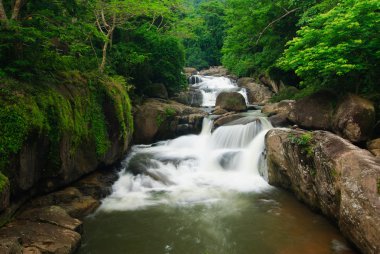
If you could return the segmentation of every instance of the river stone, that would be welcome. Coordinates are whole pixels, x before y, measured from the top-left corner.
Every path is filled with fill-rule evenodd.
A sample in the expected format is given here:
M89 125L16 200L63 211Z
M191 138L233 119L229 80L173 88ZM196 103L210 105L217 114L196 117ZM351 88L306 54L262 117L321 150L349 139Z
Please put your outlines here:
M100 202L92 197L83 195L77 188L73 187L68 187L63 190L52 193L35 199L28 203L28 207L33 208L51 206L59 206L65 210L71 217L78 218L82 218L92 213L100 206Z
M235 111L237 112L242 111L246 111L247 109L246 103L244 97L240 93L236 92L221 92L217 97L215 106L225 110L228 111Z
M203 102L203 96L201 91L199 90L188 90L190 91L185 91L178 93L174 98L173 96L172 100L176 101L185 105L196 107L201 107L201 106Z
M180 125L187 124L189 125L188 134L193 134L201 132L202 127L203 117L208 114L200 109L187 106L174 101L165 101L154 99L148 99L141 105L136 107L136 110L134 116L135 129L134 136L134 142L138 144L148 144L156 141L178 137L179 133L183 134L183 129L177 127Z
M273 127L289 127L291 124L288 119L287 116L289 115L285 114L277 114L269 117L268 119L271 123Z
M251 104L257 104L262 105L268 103L271 98L272 98L273 94L268 87L264 86L264 85L253 82L249 82L251 83L241 83L241 87L246 89L248 98L248 102Z
M3 238L16 237L20 237L23 247L27 248L30 247L34 247L38 249L43 253L62 254L70 254L75 252L79 248L81 238L80 234L74 231L67 229L54 225L47 223L35 222L20 220L9 223L8 225L0 229L0 237Z
M274 129L268 132L266 139L268 166L268 176L270 184L291 190L298 198L314 209L318 210L328 217L336 221L343 234L349 239L364 253L380 253L380 198L380 159L376 158L366 150L360 149L348 141L329 132L321 131L308 132L297 130Z
M269 115L269 116L277 114L280 114L288 116L293 109L295 105L296 101L292 100L284 100L277 103L267 104L262 108L262 112Z
M349 94L340 102L338 106L335 114L333 120L333 128L334 132L347 139L355 143L368 140L371 136L375 126L375 117L376 117L374 104L370 101L353 94Z
M336 95L328 91L319 91L296 102L289 115L289 120L293 123L307 129L332 130L332 122L334 111L334 104L337 100Z
M217 128L224 125L236 120L245 117L240 114L231 113L227 113L219 117L214 120L214 125L213 123L214 128Z
M0 253L5 254L21 254L22 252L21 240L19 237L15 237L5 238L5 237L0 239Z
M216 106L212 112L212 114L217 115L222 115L227 113L229 112L223 109L219 106L217 106L217 108Z
M48 206L50 207L35 208L29 209L23 212L18 216L17 215L17 220L25 220L37 222L48 223L78 232L80 233L82 230L82 222L69 216L65 210L58 206Z
M198 73L201 75L208 76L218 76L216 77L226 76L230 73L228 71L225 67L221 66L213 66L208 69L202 70Z

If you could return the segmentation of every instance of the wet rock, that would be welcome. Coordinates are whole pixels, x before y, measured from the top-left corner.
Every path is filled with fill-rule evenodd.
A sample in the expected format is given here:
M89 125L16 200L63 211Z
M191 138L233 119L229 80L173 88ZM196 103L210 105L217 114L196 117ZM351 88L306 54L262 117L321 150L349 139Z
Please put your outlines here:
M370 101L355 95L351 94L344 97L338 105L336 112L333 119L333 128L334 132L343 137L355 143L368 140L372 135L375 125L375 117L376 117L374 104Z
M227 113L229 112L223 109L219 106L217 106L212 112L212 114L217 115L222 115Z
M374 140L372 140L367 143L367 147L369 151L377 157L380 157L380 138Z
M193 75L196 75L198 71L196 71L198 70L192 67L185 67L184 69L184 73L186 76L188 78Z
M246 111L247 109L246 103L244 98L240 93L236 92L221 92L217 97L215 106L225 110L228 111L233 111L237 112L242 111Z
M23 212L18 216L17 215L17 220L26 220L36 222L47 223L71 230L80 233L82 230L82 222L77 219L72 218L64 209L58 206L48 206L50 207L35 208L29 209Z
M38 253L36 249L42 253L63 254L70 254L75 252L79 248L81 236L77 232L47 223L18 220L7 225L7 226L0 229L0 238L9 238L13 237L20 238L25 251L24 253L34 253Z
M5 237L0 239L0 253L5 254L22 254L22 252L21 239L17 237L13 237L7 238Z
M269 115L269 116L279 114L286 115L286 118L294 108L296 101L292 100L284 100L277 103L270 104L266 104L262 109L262 112Z
M270 121L273 127L289 127L291 124L287 117L287 114L277 114L269 117L269 121Z
M202 70L198 73L201 75L208 76L227 76L229 73L227 69L225 67L221 66L213 66L208 69L204 70Z
M157 98L164 99L168 99L168 92L164 84L160 83L154 83L154 84L147 86L145 90L144 89L144 94L151 98Z
M185 105L196 107L201 107L203 100L203 96L200 90L190 90L189 91L181 92L174 97L173 96L172 100L176 101Z
M241 87L246 89L248 98L248 102L251 104L263 104L268 103L273 94L268 87L264 86L264 85L253 82L248 82L248 80L243 80L245 81L239 81L241 82L237 84Z
M269 131L266 138L269 184L289 189L301 200L314 209L319 210L325 215L336 221L343 234L348 238L364 253L380 253L380 200L379 198L380 159L376 158L367 151L359 148L342 138L329 132L321 131L307 132L300 130L289 130L278 129Z
M68 187L63 190L46 195L35 199L31 201L28 205L28 207L33 208L52 206L59 206L65 210L69 215L75 218L82 218L92 213L100 206L100 202L92 197L83 195L77 188L72 187Z
M228 123L244 117L245 116L243 116L239 114L232 113L228 113L226 114L225 114L220 117L215 119L214 124L214 128L217 128L223 125L229 124Z
M328 91L321 91L316 93L297 101L291 111L288 118L291 122L300 126L304 128L309 129L332 130L332 122L334 111L334 104L337 100L336 95Z
M135 121L135 128L134 139L135 143L141 143L145 144L152 143L155 141L177 137L179 133L183 134L183 126L178 127L179 125L188 124L188 134L193 133L197 133L201 131L203 118L207 113L200 109L190 107L174 101L165 101L153 99L148 99L140 106L138 106L134 115Z

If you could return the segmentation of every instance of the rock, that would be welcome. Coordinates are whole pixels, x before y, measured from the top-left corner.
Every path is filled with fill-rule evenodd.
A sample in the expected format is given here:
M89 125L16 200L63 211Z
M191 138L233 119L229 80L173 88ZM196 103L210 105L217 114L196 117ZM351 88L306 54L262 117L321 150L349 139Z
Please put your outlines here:
M304 128L309 129L332 130L332 120L334 112L334 103L338 98L332 93L328 91L321 91L306 97L296 102L288 117L291 122L300 126Z
M217 97L215 106L225 110L228 111L238 111L236 112L242 111L246 111L247 108L245 99L244 98L240 93L236 92L221 92Z
M203 102L203 96L201 91L199 90L188 90L190 91L181 92L171 99L185 105L196 107L201 107Z
M192 67L185 67L184 69L184 73L186 76L188 78L193 75L196 75L198 71L196 71L198 70Z
M7 226L0 229L0 238L20 237L23 246L25 251L24 253L33 253L32 250L36 251L37 248L41 253L64 254L70 254L75 252L79 246L81 237L79 233L71 230L47 223L43 223L20 220L8 224Z
M204 70L202 70L198 73L201 75L208 76L227 76L229 73L227 69L222 66L213 66L208 69Z
M244 87L248 84L250 83L254 83L255 82L254 78L246 77L241 77L243 78L239 78L237 81L237 85L240 87Z
M248 98L248 102L251 104L264 104L268 102L273 95L273 94L269 89L269 88L263 85L253 82L248 82L248 80L244 80L244 81L245 82L241 81L237 84L241 87L246 89Z
M59 206L65 210L69 215L75 218L82 218L92 213L100 206L100 202L92 197L83 195L77 188L72 187L68 187L63 190L46 195L35 199L28 203L28 207L33 208L39 208L49 206Z
M269 117L269 121L270 121L273 127L289 127L291 124L288 119L286 114L277 114Z
M187 106L174 101L164 101L153 99L148 99L140 106L138 106L134 116L135 128L134 139L135 143L141 143L145 144L152 143L155 141L177 137L179 133L183 134L183 126L178 125L188 124L187 134L200 132L202 128L203 117L207 114L203 110Z
M338 104L336 112L333 119L333 128L334 132L343 137L355 143L368 140L372 135L375 125L375 117L376 117L374 105L371 101L365 99L355 95L349 94Z
M22 254L22 252L21 239L17 237L11 237L9 238L1 238L0 241L0 253L5 254Z
M164 84L160 83L154 83L154 84L147 86L144 90L144 94L151 98L157 98L164 99L168 99L168 92Z
M268 77L264 76L266 75L262 75L259 77L259 81L264 85L269 88L272 92L277 93L279 92L280 88L280 87L284 87L284 84L281 82L278 84L273 80Z
M218 118L214 120L214 128L217 128L223 125L225 125L229 123L230 122L234 121L243 117L242 115L233 113L227 113Z
M297 130L274 129L268 132L266 139L268 166L268 176L270 184L291 190L298 198L314 209L318 210L328 217L336 221L343 234L349 239L364 253L380 253L380 187L380 159L374 157L368 151L358 148L346 140L329 132L321 131L308 132Z
M380 157L380 138L373 140L368 142L367 145L368 150L377 157Z
M23 248L22 253L25 254L42 254L40 250L38 248L34 247L25 247L27 248Z
M79 233L82 231L82 222L69 216L67 212L59 206L48 206L48 207L28 209L17 216L17 220L26 220L36 222L47 223L58 226L75 231Z
M293 100L283 100L283 101L276 103L271 104L267 104L262 108L262 112L269 115L269 116L279 114L285 115L287 117L294 108L296 102Z
M223 109L219 106L217 106L212 112L212 114L217 115L222 115L227 113L229 112Z

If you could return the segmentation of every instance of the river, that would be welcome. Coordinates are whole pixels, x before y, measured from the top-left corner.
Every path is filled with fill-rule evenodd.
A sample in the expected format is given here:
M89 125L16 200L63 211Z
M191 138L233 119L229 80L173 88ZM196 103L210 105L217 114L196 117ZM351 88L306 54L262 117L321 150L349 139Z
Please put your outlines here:
M272 128L266 117L258 111L249 111L239 120L213 130L212 116L204 119L202 132L198 135L190 135L149 145L135 145L124 161L119 180L114 184L112 194L103 201L101 206L95 214L87 218L84 223L85 232L80 254L110 253L115 254L205 254L316 253L321 254L333 253L342 254L355 253L348 245L337 229L321 216L312 212L288 193L283 190L272 187L266 181L266 168L264 139L266 132ZM217 94L222 91L237 91L247 98L245 90L238 88L234 82L224 77L207 77L200 76L192 88L201 90L204 99L203 107L214 107Z

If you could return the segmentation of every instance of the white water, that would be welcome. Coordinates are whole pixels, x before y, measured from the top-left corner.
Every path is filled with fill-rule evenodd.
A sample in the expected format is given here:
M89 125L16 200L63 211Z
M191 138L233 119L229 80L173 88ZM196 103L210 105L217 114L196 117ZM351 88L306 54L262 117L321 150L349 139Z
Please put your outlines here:
M195 75L190 78L196 83L190 86L194 89L199 89L202 93L203 97L203 101L202 106L205 107L211 107L215 106L216 100L219 93L224 92L238 92L243 95L248 105L247 91L243 88L239 88L235 82L230 79L225 77L221 77L205 76Z
M120 211L142 209L151 206L162 204L172 205L176 206L218 202L232 193L241 192L260 192L271 188L259 173L259 167L264 149L264 136L271 126L265 118L257 116L255 121L244 125L224 126L218 128L215 132L211 134L212 123L209 119L205 118L201 135L190 135L148 146L144 145L134 146L131 153L125 161L125 170L121 173L120 178L113 186L113 193L103 201L100 211ZM133 175L130 171L141 174Z

